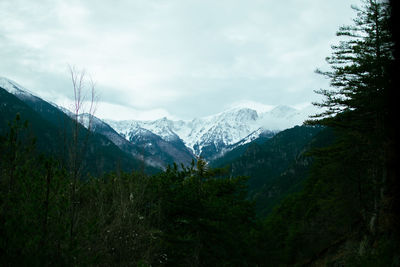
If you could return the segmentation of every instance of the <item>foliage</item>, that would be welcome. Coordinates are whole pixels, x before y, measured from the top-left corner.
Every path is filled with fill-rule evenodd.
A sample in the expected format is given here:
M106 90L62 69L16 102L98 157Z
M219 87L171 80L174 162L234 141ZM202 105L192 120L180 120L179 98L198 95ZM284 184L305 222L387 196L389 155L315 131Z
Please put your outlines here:
M13 265L33 265L52 264L55 258L63 258L61 248L66 245L66 226L65 221L68 204L67 192L68 180L66 174L54 160L34 154L34 141L21 130L27 127L27 122L22 123L18 114L15 122L10 124L10 130L8 134L0 138L0 158L0 229L1 235L0 248L3 262Z
M270 213L273 207L288 194L301 190L303 181L305 180L312 161L306 154L312 142L319 146L326 145L330 139L322 141L322 144L317 144L318 140L327 139L320 134L324 127L314 126L296 126L282 131L262 143L251 143L246 147L245 151L240 147L232 151L218 160L211 163L213 166L220 167L225 164L230 170L231 176L245 176L249 177L248 182L249 187L248 198L256 202L256 211L258 216L262 217ZM232 159L233 154L237 156Z
M12 266L27 265L55 265L146 266L151 265L186 266L245 265L251 253L251 242L249 229L253 229L255 216L252 203L246 200L247 189L244 178L224 178L224 169L210 169L204 161L200 159L189 167L182 166L180 170L174 165L164 172L150 177L140 173L126 173L119 171L83 180L77 180L74 192L71 173L65 170L56 160L38 154L33 141L25 134L27 125L17 116L6 135L1 137L0 194L0 261Z
M327 58L331 71L316 71L331 80L331 90L323 89L316 92L324 96L324 101L315 104L325 109L322 113L317 115L307 123L314 125L323 125L331 128L336 136L335 142L329 146L312 151L315 160L311 172L302 191L287 198L275 208L265 221L257 241L266 253L260 255L260 262L269 262L272 266L283 265L311 265L336 266L340 265L371 266L386 266L398 263L398 239L391 234L396 231L391 203L393 191L389 190L392 169L388 167L388 156L393 142L388 135L388 130L392 127L389 120L389 108L386 104L392 80L391 69L393 62L393 44L389 27L390 9L385 1L365 0L362 8L352 7L358 12L353 26L342 26L337 34L347 39L332 47L333 51L332 56Z
M196 169L193 163L191 168L185 168L179 172L176 167L170 168L164 173L155 178L155 184L158 188L163 221L167 223L160 226L166 247L165 254L171 266L193 266L242 265L248 260L247 256L250 252L248 230L252 228L254 217L253 205L245 200L247 192L244 178L240 177L234 178L213 178L220 175L220 170L207 170L204 160L199 159Z
M380 235L389 234L394 224L390 222L388 224L384 221L394 216L390 206L393 193L388 190L393 182L391 173L393 169L388 164L390 160L387 155L391 154L393 141L388 133L394 127L389 119L391 115L388 103L393 78L392 67L394 62L393 43L390 26L390 7L388 2L371 0L365 2L362 8L354 8L357 12L357 16L354 20L354 26L342 26L336 35L347 38L337 46L332 46L333 54L327 60L331 67L331 71L324 72L317 71L330 79L333 90L322 90L317 92L325 96L325 101L316 105L326 108L325 112L316 116L318 119L310 122L329 126L336 130L339 136L338 141L332 149L324 152L338 167L331 172L336 172L339 180L341 176L348 181L355 181L358 185L353 194L360 199L360 212L366 241L361 244L361 251L370 250L373 243L378 242ZM343 197L347 197L352 191L343 191ZM341 174L349 165L353 167L348 172Z

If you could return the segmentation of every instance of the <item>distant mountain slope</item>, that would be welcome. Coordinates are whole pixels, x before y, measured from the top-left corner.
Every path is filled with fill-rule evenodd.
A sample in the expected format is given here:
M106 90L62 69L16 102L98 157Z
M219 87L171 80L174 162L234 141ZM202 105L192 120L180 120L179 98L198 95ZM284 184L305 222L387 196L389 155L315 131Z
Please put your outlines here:
M248 182L249 188L249 197L255 200L259 211L265 213L284 195L293 190L305 176L306 171L308 168L307 160L302 155L310 145L323 127L299 126L279 132L273 137L261 143L253 142L246 146L236 148L219 159L210 163L212 167L220 167L229 166L232 176L244 175L250 178Z
M278 175L262 185L262 187L257 190L253 197L256 203L257 212L260 216L264 216L271 212L274 206L286 196L291 193L300 191L303 187L303 183L306 179L308 177L313 160L308 154L311 151L316 148L320 148L332 143L335 138L332 129L323 129L314 136L309 143L304 146L303 150L299 153L288 167L288 168Z
M266 142L276 134L276 132L266 131L259 132L255 132L251 134L237 143L227 147L226 152L210 161L210 167L220 167L225 165L229 165L233 161L238 158L246 152L249 146L253 144L258 144L260 145Z
M122 134L117 133L114 129L105 122L93 116L92 121L92 127L93 131L102 134L108 138L125 152L128 152L137 157L143 158L148 164L164 168L169 164L175 163L180 164L189 165L194 157L194 156L178 137L165 140L158 135L137 125L132 125L129 132L125 138L124 138ZM88 114L84 114L80 117L87 121Z
M59 109L38 97L34 96L16 83L4 78L0 78L0 128L2 133L8 130L8 122L13 120L18 112L23 120L28 120L31 126L32 134L37 137L39 149L45 152L58 156L61 160L65 160L68 156L66 147L70 145L73 122L68 116ZM104 136L96 133L88 133L84 126L79 126L80 138L89 136L86 156L83 158L85 167L84 171L98 174L119 168L126 170L139 169L145 169L148 173L153 173L159 171L155 168L150 166L144 166L141 161L122 151L112 142Z
M90 122L90 130L98 134L105 136L123 151L129 154L135 158L144 161L148 165L163 169L165 167L166 161L161 158L156 156L152 153L145 147L141 146L141 144L135 142L131 142L127 140L119 134L110 126L106 123L100 119L92 115L86 113L79 115L79 120L87 129Z

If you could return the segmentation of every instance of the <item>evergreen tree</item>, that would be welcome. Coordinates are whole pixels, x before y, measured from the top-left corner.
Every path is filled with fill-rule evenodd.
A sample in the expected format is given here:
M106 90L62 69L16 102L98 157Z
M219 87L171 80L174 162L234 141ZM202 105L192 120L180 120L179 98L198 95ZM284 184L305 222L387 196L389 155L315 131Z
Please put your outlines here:
M314 104L327 109L324 113L314 116L320 119L313 122L338 127L343 127L360 131L381 131L384 126L380 125L385 122L384 118L388 113L388 108L386 104L388 90L391 81L390 70L393 60L393 44L390 29L390 9L388 3L375 0L363 0L364 8L352 7L357 13L353 26L341 26L336 35L346 38L337 45L332 45L333 55L326 58L327 62L331 67L330 71L317 70L318 73L323 75L330 79L332 89L322 89L315 92L324 96L325 100L321 103ZM346 113L354 120L352 124L349 119L341 123L342 117L335 116Z
M316 92L324 97L324 101L314 104L324 109L322 113L314 116L308 123L313 124L320 124L331 127L336 130L338 141L330 150L325 150L325 160L336 162L336 178L350 181L356 181L358 190L352 193L359 198L360 212L364 229L364 237L360 246L360 254L370 250L385 234L389 235L393 224L393 213L387 205L394 196L389 194L388 172L388 155L393 141L389 135L391 127L390 114L390 108L388 101L392 84L392 68L394 60L394 46L390 26L391 10L388 2L376 0L364 0L362 8L351 7L357 12L357 16L354 20L354 26L341 26L336 35L344 38L339 44L332 46L332 55L326 59L331 68L329 71L316 71L330 79L331 89L322 89ZM345 198L352 192L341 192Z

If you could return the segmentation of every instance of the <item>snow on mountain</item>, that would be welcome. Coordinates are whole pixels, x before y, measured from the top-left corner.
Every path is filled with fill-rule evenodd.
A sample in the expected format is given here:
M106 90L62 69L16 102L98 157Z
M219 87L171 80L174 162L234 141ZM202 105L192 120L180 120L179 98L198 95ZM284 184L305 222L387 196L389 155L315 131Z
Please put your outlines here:
M34 96L30 91L17 83L9 79L0 76L0 87L4 89L10 93L14 95L23 100L24 99L28 98L32 101L33 101L39 98L35 96Z
M275 132L301 124L307 118L311 111L307 109L300 110L287 106L277 106L273 108L269 106L258 105L255 111L253 103L252 108L248 108L242 105L231 108L223 112L213 115L188 121L175 121L164 118L153 121L117 121L107 120L107 123L127 139L133 135L137 135L139 128L145 129L155 134L168 141L181 139L185 145L192 150L195 155L206 157L217 154L230 145L250 142L258 137L262 133L266 131Z
M257 129L256 121L258 116L256 111L249 109L236 109L210 116L190 121L174 121L164 118L153 121L116 121L106 120L118 132L127 138L135 132L139 127L150 131L158 135L167 141L177 140L181 139L187 147L191 148L196 155L200 155L204 146L209 145L214 145L217 149L221 146L237 142L250 133Z
M237 147L243 145L244 145L253 141L259 137L262 134L266 132L266 130L262 128L259 128L242 139L238 142L234 144L236 148ZM271 134L273 133L271 130Z
M153 121L141 121L127 120L121 121L105 120L108 124L116 130L116 131L127 139L131 136L137 134L142 134L148 131L159 136L166 141L170 141L179 140L178 136L173 130L174 126L174 122L165 118Z
M166 141L172 141L179 140L179 136L174 132L174 122L165 117L163 118L158 120L152 121L148 121L139 123L139 126L152 132L157 135L158 135Z
M292 107L282 105L276 106L264 105L259 103L246 101L239 103L220 113L204 117L186 121L180 120L170 120L165 117L157 120L150 121L128 120L121 121L105 120L105 122L127 141L142 143L147 146L159 144L160 149L168 148L168 154L172 156L177 153L176 148L189 148L191 152L188 151L184 152L185 156L179 156L187 161L191 153L197 156L202 156L207 159L218 155L231 148L235 145L245 144L259 137L262 133L269 132L277 132L301 124L307 119L309 115L318 113L316 109L311 105L300 110ZM0 77L0 86L21 99L28 98L32 101L42 100L32 94L28 90L14 82L6 78ZM109 137L115 143L122 145L121 141L113 132ZM51 103L49 103L71 116L72 114L66 109ZM88 124L88 117L82 116L80 118L82 124ZM155 136L170 144L157 142ZM98 125L102 125L103 121L93 121Z
M178 164L182 163L187 166L193 158L193 154L185 145L173 130L173 122L165 118L153 121L114 121L106 120L106 122L118 132L122 136L131 143L139 146L147 151L155 162L155 158L161 159L166 164L178 163Z
M83 125L84 127L93 131L97 133L99 133L105 136L116 145L119 147L124 146L122 145L127 145L129 142L121 136L110 126L98 118L90 114L86 113L82 114L80 114L78 118L79 123ZM71 116L73 119L75 115L70 112L66 114L70 116ZM135 157L136 155L137 154L132 153Z
M14 95L18 98L23 101L27 101L31 102L31 103L44 101L48 103L62 111L68 115L72 114L69 110L54 103L50 101L44 99L36 95L24 87L14 81L11 80L7 78L3 77L0 76L0 88L2 88Z
M188 147L192 148L196 155L201 155L205 147L212 147L217 152L221 150L224 146L238 142L244 137L258 128L256 124L258 117L257 112L250 109L244 108L242 109L233 109L211 116L194 120L188 125L190 130L191 131L182 131L178 132Z

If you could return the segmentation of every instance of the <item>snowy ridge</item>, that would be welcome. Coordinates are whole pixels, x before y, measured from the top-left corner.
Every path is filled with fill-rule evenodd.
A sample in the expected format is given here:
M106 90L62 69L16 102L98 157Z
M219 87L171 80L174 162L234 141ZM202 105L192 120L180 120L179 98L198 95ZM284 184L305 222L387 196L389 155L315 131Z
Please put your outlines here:
M10 93L18 97L19 98L29 98L32 100L38 97L36 97L36 96L27 89L15 82L9 79L0 76L0 87L4 89Z
M19 84L7 78L3 77L0 76L0 87L4 89L8 92L14 95L20 99L22 100L27 99L28 99L33 102L40 101L44 101L59 109L68 115L72 114L69 110L54 103L50 101L44 99L36 95L35 94Z
M258 138L261 134L268 130L266 130L262 128L260 128L251 133L247 136L241 140L237 143L235 143L235 147L239 146L244 145L253 141Z
M112 141L119 146L124 145L125 141L133 143L144 143L146 147L158 145L161 150L167 149L170 156L175 157L185 150L183 158L191 155L200 156L210 159L238 146L251 142L265 133L274 133L303 123L309 115L318 113L315 107L310 105L300 110L292 107L281 105L275 107L254 102L242 102L224 111L213 115L186 121L180 120L171 120L165 117L157 120L150 121L128 120L121 121L103 120L93 117L91 120L93 129L97 128ZM22 86L6 78L0 77L0 87L15 95L22 100L27 99L34 101L41 100ZM88 114L79 116L79 120L84 126L89 127L89 118ZM74 116L69 110L48 101L46 101L70 116ZM165 143L156 140L160 138Z
M190 121L175 121L164 118L153 121L137 121L133 120L125 121L117 121L107 120L107 123L126 138L135 134L139 128L145 129L155 134L168 141L181 139L187 147L191 149L196 156L202 155L206 150L218 153L224 150L228 146L235 144L242 145L252 141L257 138L264 132L277 132L303 123L314 110L308 107L304 109L300 110L287 106L277 106L273 108L267 106L263 108L260 103L258 110L242 106L238 106L217 114L201 118L197 118Z

